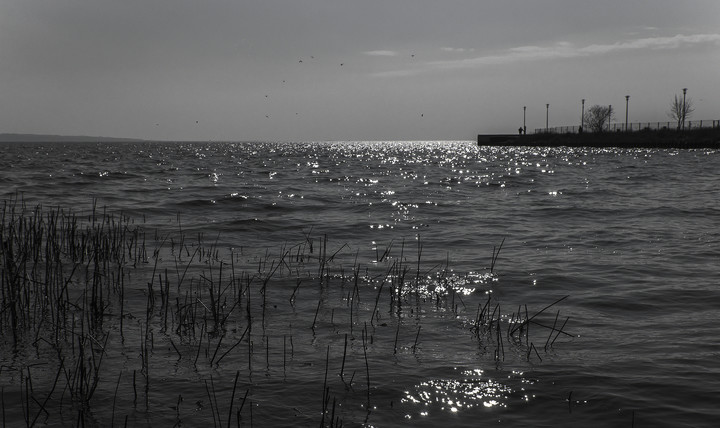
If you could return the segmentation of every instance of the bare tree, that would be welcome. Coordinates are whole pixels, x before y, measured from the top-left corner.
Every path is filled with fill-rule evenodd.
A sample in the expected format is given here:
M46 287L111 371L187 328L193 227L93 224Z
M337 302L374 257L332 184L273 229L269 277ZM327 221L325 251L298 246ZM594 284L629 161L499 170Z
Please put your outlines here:
M593 132L602 132L606 126L608 126L614 116L614 112L611 106L606 106L594 105L585 112L584 121L587 127Z
M677 129L679 130L685 126L683 126L686 120L691 116L694 111L693 103L692 99L688 97L684 100L676 94L670 108L668 112L668 116L672 119L677 122Z

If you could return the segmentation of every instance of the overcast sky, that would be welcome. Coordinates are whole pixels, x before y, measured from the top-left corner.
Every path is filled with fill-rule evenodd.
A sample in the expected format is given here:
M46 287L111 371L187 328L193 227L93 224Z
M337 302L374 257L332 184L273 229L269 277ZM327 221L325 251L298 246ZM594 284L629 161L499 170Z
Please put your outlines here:
M720 0L185 0L0 0L0 133L36 133L188 140L471 140L479 133L518 132L526 105L528 131L544 126L548 102L550 126L579 125L582 97L590 104L613 105L621 122L625 120L625 95L630 95L629 121L666 121L672 97L686 87L695 104L694 119L720 119Z

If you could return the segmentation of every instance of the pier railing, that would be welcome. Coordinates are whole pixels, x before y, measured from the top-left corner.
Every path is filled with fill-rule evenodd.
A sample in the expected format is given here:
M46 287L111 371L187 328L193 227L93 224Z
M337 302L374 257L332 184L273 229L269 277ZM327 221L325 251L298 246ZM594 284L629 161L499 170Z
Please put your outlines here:
M677 130L677 122L673 121L667 121L665 122L635 122L626 124L622 122L609 123L603 130L607 132L635 132L645 130L660 130L662 129ZM685 122L685 130L690 130L702 128L720 128L720 120L694 120ZM579 132L579 126L560 126L562 127L540 128L536 128L533 133L551 133L566 134ZM584 132L591 132L587 129L584 129Z

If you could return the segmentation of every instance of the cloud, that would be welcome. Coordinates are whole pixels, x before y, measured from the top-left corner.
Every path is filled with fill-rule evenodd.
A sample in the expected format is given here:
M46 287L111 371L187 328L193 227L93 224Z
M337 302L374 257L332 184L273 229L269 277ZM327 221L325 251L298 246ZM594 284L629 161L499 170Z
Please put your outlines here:
M375 50L374 51L370 51L362 52L366 55L373 56L397 56L398 54L397 52L390 50Z
M624 52L648 50L659 51L705 45L720 45L720 34L705 34L685 35L680 34L670 37L661 37L641 38L608 44L592 44L584 46L578 46L569 42L559 42L549 46L521 46L508 49L497 53L474 57L454 60L433 61L420 64L415 68L376 73L375 77L390 77L407 76L435 70L453 70L477 68L487 66L526 62L598 56Z
M593 44L579 47L569 42L560 42L550 46L524 46L513 48L497 54L477 57L463 61L466 65L483 65L500 64L522 61L583 57L612 54L618 52L644 50L666 50L705 44L720 44L720 34L698 34L689 36L681 35L666 37L643 38L610 44ZM441 66L452 66L452 62L436 62L435 64Z
M445 52L456 53L460 53L473 52L474 50L475 49L469 48L470 49L464 48L444 47L440 49Z
M644 38L618 43L607 45L590 45L577 50L578 56L582 56L604 54L621 51L650 49L655 50L659 50L676 49L682 47L688 47L693 45L710 44L720 44L720 34L699 34L687 36L683 35L678 35L671 37L664 37Z

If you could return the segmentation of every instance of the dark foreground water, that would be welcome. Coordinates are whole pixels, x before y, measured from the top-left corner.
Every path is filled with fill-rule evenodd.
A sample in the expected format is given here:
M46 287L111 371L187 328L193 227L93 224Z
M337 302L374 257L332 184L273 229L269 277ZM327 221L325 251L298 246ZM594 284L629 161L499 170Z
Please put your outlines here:
M10 426L356 426L720 427L720 154L713 151L479 148L470 142L341 142L333 143L286 143L0 144L0 197L4 199L0 370L3 422ZM52 238L51 223L63 223L97 230L102 239L83 238L75 249L59 245L37 252L17 247L34 224L43 243ZM96 255L103 242L120 242L122 258ZM64 262L48 262L48 253L58 253Z

